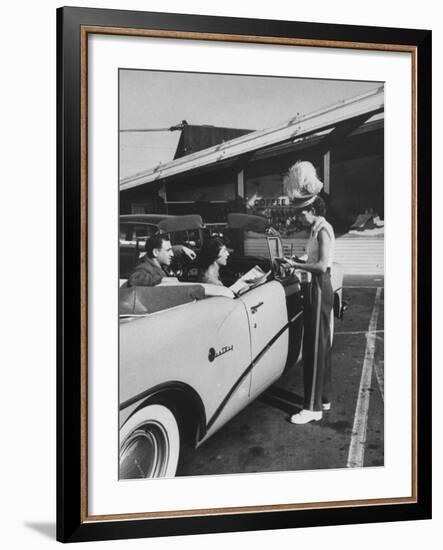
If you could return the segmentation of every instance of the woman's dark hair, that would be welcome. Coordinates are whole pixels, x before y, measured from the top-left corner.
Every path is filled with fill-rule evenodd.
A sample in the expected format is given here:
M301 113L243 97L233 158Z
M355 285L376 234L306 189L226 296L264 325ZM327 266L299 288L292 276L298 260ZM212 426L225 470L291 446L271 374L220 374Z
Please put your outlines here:
M160 250L164 241L169 241L170 239L167 234L161 234L157 233L146 240L145 247L146 254L149 258L153 259L153 250L158 249Z
M212 237L204 242L202 247L198 256L199 267L203 272L207 270L210 265L214 263L219 256L221 249L226 245L221 239L216 237Z
M309 205L303 208L304 210L312 212L317 216L325 216L326 212L326 205L325 201L321 196L317 196L315 200Z

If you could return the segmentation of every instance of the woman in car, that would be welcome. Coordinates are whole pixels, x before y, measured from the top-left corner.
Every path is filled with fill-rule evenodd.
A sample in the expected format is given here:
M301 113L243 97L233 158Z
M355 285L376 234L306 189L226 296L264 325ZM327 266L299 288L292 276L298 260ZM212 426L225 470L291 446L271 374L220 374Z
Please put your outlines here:
M198 256L199 268L200 268L199 279L200 282L223 286L223 284L220 279L220 267L226 266L230 254L226 246L221 239L217 237L214 237L205 241Z
M331 317L333 306L333 291L331 283L331 269L333 261L335 239L333 227L323 218L326 212L325 202L318 194L324 185L317 177L315 169L311 163L304 161L297 163L291 168L285 181L286 192L296 209L299 222L310 229L310 236L306 247L307 259L305 263L285 259L292 267L310 272L312 277L309 291L305 293L304 302L303 372L304 386L304 405L300 412L291 416L290 421L295 424L303 424L321 419L323 410L330 410L329 394L331 379L330 353L331 349Z

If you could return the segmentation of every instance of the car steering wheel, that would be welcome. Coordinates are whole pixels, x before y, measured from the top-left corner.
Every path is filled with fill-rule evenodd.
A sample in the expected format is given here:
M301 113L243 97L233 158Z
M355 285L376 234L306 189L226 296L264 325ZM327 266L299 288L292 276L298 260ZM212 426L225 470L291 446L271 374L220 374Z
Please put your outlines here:
M295 277L295 268L287 263L283 261L279 261L278 259L273 259L273 272L276 278L281 279L286 279L289 277Z
M286 265L282 262L277 259L274 259L272 265L272 270L274 274L275 277L279 279L283 279L287 277L288 275L288 267L286 263Z

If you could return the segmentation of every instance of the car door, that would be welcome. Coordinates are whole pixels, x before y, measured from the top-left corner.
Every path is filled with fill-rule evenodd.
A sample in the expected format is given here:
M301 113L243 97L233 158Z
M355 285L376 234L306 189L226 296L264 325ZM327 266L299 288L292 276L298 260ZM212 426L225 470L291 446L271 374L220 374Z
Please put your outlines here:
M252 367L250 398L253 399L275 380L280 376L284 369L288 351L288 320L285 293L281 284L275 280L250 290L238 298L244 303L249 320Z
M237 300L224 297L212 297L133 319L120 325L120 403L137 402L136 395L144 395L152 388L179 384L193 389L202 401L206 416L208 436L222 426L249 402L250 378L250 350L248 317L243 304Z

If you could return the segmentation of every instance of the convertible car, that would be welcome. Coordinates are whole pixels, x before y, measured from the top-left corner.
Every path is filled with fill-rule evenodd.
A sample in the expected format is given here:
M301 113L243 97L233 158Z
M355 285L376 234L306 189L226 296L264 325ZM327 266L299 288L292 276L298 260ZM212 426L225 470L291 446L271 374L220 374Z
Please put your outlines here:
M282 254L279 237L266 232L266 219L242 214L230 214L225 236L234 250L222 275L223 284L229 286L256 266L264 275L244 282L236 294L226 288L196 283L196 267L192 263L180 267L175 278L166 279L157 287L121 287L120 292L120 444L119 479L171 477L179 473L180 455L188 447L198 447L281 376L284 371L296 363L300 355L303 330L302 294L304 285L300 273L273 260ZM167 233L183 229L182 217L162 219L158 224L159 231ZM336 314L340 314L342 277L339 266L333 266L333 286L336 293ZM188 227L204 229L199 216L190 216L186 221Z

